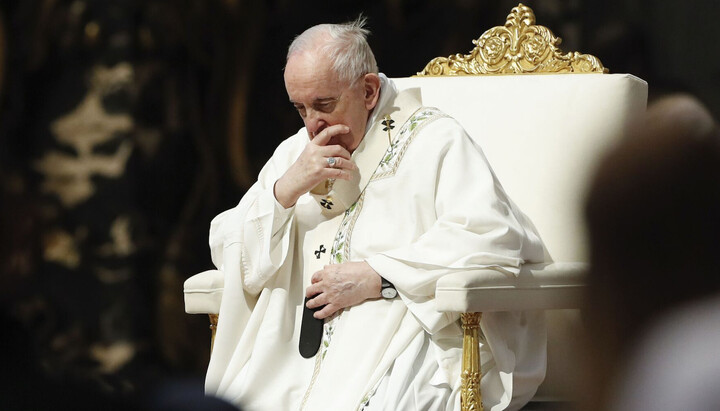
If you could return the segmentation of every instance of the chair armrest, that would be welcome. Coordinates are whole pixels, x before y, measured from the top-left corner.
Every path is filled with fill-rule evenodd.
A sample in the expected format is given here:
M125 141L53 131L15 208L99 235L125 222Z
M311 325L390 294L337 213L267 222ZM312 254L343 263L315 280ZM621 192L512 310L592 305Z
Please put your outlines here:
M439 279L436 288L436 301L438 312L480 312L558 309L569 308L580 308L585 288L585 277L588 267L587 263L542 263L542 264L525 264L517 276L497 270L487 269L449 274Z
M184 283L184 291L185 311L189 314L219 314L220 305L224 289L224 275L222 271L216 270L209 270L197 274L187 279Z

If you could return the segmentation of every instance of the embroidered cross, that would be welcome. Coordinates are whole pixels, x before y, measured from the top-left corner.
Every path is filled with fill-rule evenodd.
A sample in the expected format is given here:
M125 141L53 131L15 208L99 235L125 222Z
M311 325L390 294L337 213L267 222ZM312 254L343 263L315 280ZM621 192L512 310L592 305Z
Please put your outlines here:
M323 198L319 204L329 210L333 207L330 207L335 204L329 199L327 199Z
M391 119L389 115L386 115L384 120L380 123L385 126L383 129L383 131L387 131L393 129L394 129L395 126L393 125L395 121L392 119Z
M391 119L390 115L385 115L384 120L380 123L385 126L382 131L387 131L388 135L388 140L390 144L392 144L392 140L390 130L394 129L394 121L395 120Z
M314 251L314 253L316 257L316 259L320 259L321 253L325 253L326 252L326 248L321 243L318 250Z

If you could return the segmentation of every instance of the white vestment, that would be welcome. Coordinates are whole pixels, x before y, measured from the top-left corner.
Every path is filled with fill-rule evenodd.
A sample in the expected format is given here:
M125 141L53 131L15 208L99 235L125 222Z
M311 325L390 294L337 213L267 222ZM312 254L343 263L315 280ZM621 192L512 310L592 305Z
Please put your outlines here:
M225 285L217 332L206 381L206 392L239 404L246 410L373 410L458 410L462 336L457 314L436 312L434 294L437 278L450 273L491 267L512 276L524 262L542 262L545 249L530 222L509 200L494 175L482 151L457 122L436 109L421 107L418 89L398 93L393 83L382 75L381 97L369 120L364 139L351 156L360 169L352 182L337 180L329 192L308 193L300 197L295 206L285 210L274 198L273 185L298 157L310 139L304 128L281 144L237 207L221 214L211 223L210 244L214 264L225 273ZM544 377L546 338L542 312L484 313L481 324L482 395L486 410L517 409L529 400ZM325 322L322 345L315 358L305 359L298 352L304 293L312 274L327 264L363 260L398 289L399 297L393 300L375 299L344 309Z

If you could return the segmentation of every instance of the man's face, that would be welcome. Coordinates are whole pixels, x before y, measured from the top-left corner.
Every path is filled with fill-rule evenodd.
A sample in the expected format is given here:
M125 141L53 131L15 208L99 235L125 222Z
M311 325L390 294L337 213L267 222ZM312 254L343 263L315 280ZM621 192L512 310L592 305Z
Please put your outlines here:
M338 80L327 57L318 53L306 52L291 56L286 65L284 76L286 88L290 100L302 118L311 140L328 126L340 124L350 127L349 133L333 136L327 145L340 145L350 152L355 150L363 138L369 114L376 104L379 93L379 77L375 74L368 74L358 79L351 85Z

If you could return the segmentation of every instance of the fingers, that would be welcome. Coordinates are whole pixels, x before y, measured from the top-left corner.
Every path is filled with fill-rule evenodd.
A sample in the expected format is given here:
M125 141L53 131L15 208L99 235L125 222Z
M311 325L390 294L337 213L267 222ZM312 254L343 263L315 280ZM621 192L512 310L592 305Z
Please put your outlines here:
M315 179L339 178L344 179L350 179L351 172L357 169L356 165L351 159L351 155L346 149L339 145L325 146L318 146L308 145L302 155L306 164L303 168L307 173ZM333 158L335 162L331 165L328 159Z
M306 307L310 309L314 309L318 307L320 307L329 303L327 296L324 292L319 294L315 295L315 297L308 300L306 304Z
M331 304L327 304L322 309L317 311L313 314L314 318L319 319L323 319L328 317L332 315L337 311L338 311L340 307L336 307L335 305Z
M336 180L340 179L349 181L352 180L352 175L350 172L338 169L330 169L330 170L327 174L327 178Z
M311 277L311 284L314 284L318 282L322 279L323 275L323 270L322 270L315 272ZM327 264L324 268L324 269L327 268Z
M327 162L327 158L323 158L323 168L318 172L326 179L333 179L352 180L357 168L356 164L350 160L337 157L332 157L336 160L332 166Z
M313 314L313 318L319 319L323 319L330 316L334 313L340 309L340 307L328 302L325 293L321 293L314 298L308 300L306 304L307 308L312 309L321 308Z
M307 287L305 297L310 298L311 298L316 295L321 293L323 291L318 283L315 283Z
M318 151L325 157L335 157L336 159L340 158L350 160L351 154L343 147L339 145L332 145L320 147Z
M315 297L307 301L306 306L307 308L312 309L321 308L313 314L314 318L319 319L323 319L330 316L340 309L341 307L329 302L326 293L314 294L310 287L309 287L305 294L309 297L308 298L312 295L315 295Z
M353 161L342 158L336 157L327 157L335 159L332 165L327 160L325 157L325 167L330 169L343 170L351 171L357 169L357 167Z
M336 124L328 127L324 129L319 133L315 135L311 142L312 143L319 146L325 146L329 142L331 138L337 135L346 134L350 132L350 128L348 126L340 124Z

